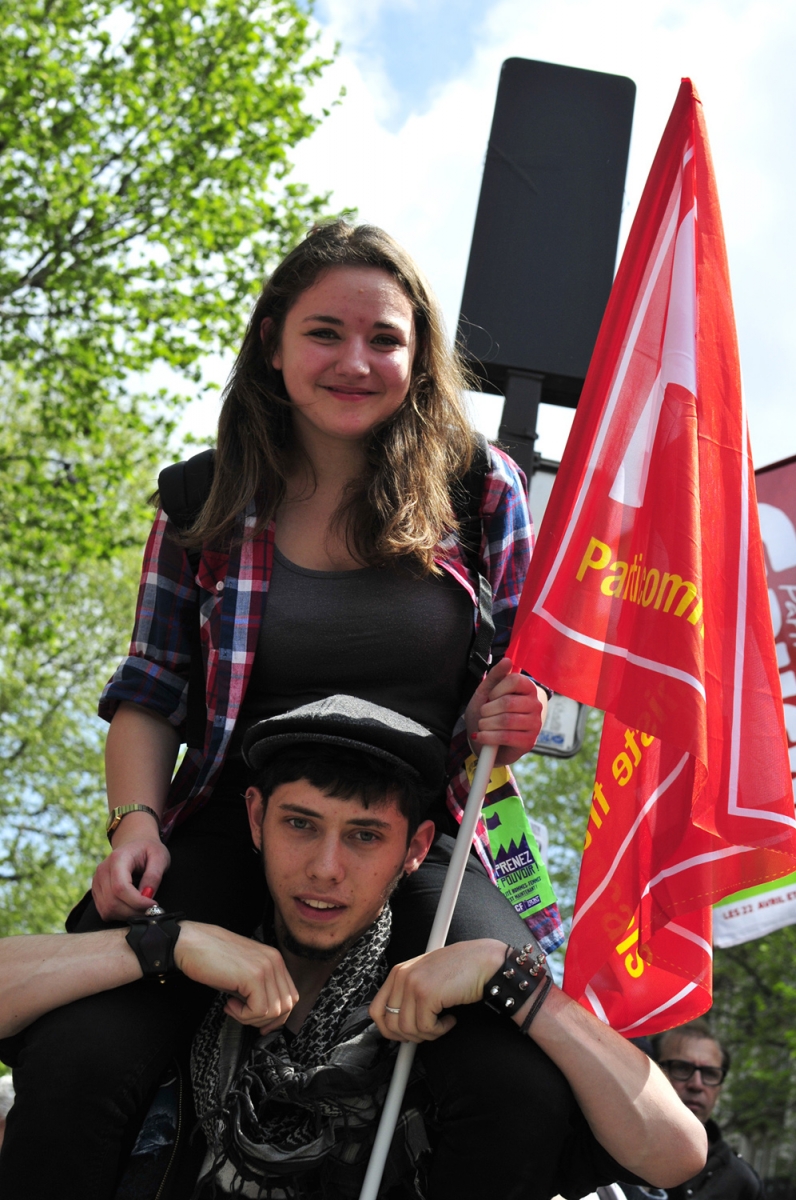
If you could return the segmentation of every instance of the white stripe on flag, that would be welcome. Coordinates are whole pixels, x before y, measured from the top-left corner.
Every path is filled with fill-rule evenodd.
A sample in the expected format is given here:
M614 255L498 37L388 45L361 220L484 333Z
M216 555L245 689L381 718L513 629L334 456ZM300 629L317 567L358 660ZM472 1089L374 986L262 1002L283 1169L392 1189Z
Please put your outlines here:
M678 226L682 176L679 174L672 192L673 209L632 327L603 416L579 493L574 504L568 524L549 574L541 589L533 610L559 632L576 642L601 652L623 657L632 664L681 681L694 688L704 701L706 697L704 685L700 679L680 669L633 654L624 647L599 641L560 622L543 607L570 542L600 457L644 320L673 238L678 234L675 250L683 232L683 258L689 249L694 258L694 230L695 208L691 209ZM695 364L682 362L683 356L676 345L674 354L677 364L666 364L665 379L659 377L661 394L670 380L695 386ZM692 147L684 157L683 168L694 154ZM679 292L683 290L683 272L681 263ZM682 331L676 330L674 342L680 342ZM655 414L655 425L660 407L658 403ZM691 308L695 311L695 296Z
M737 846L730 846L720 850L707 852L672 865L664 869L647 884L642 894L642 898L648 894L651 889L666 878L680 873L693 867L703 865L708 862L716 861L739 854L752 851L755 847Z
M610 1026L610 1023L606 1013L591 985L587 985L585 991L585 995L592 1007L597 1018L605 1024Z
M612 500L627 507L640 508L643 504L654 443L666 389L669 383L678 384L697 397L696 362L696 269L695 246L695 208L692 207L680 223L675 242L669 299L667 307L660 368L629 440L609 494Z
M629 663L649 669L671 678L676 678L694 688L704 701L706 697L704 686L699 679L678 668L651 660L635 654L623 647L600 641L567 626L554 617L547 610L538 610L538 614L553 627L576 642L601 652L625 658Z
M571 540L605 441L639 334L665 259L676 230L679 213L679 199L682 183L679 175L672 193L673 201L673 211L635 318L617 373L587 467L582 485L573 507L569 523L563 535L559 549L547 579L541 590L533 611L540 613Z
M689 758L687 752L661 785L656 789L645 803L626 835L606 875L588 898L578 909L573 918L571 932L609 884L624 854L631 843L640 824L657 801L679 777Z
M692 942L705 951L709 958L713 960L713 950L711 945L703 938L691 931L675 923L670 923L664 928Z
M691 993L697 986L697 982L691 982L673 997L655 1009L649 1012L631 1024L617 1031L621 1033L626 1033L670 1008Z

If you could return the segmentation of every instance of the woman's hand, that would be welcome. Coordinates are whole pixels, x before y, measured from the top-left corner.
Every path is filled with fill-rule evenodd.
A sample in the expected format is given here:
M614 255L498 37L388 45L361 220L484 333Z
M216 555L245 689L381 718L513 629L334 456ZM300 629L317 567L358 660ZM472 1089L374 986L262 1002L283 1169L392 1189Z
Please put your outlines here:
M160 839L157 823L150 815L141 811L125 815L114 833L112 853L97 867L92 884L92 893L99 914L105 920L124 920L140 914L152 905L152 899L142 895L143 889L149 887L155 895L162 878L170 863L169 851ZM133 876L139 876L138 887L133 882Z
M492 939L480 939L453 944L398 965L394 968L370 1005L370 1014L383 1036L392 1040L407 1042L433 1041L449 1031L456 1022L453 1014L439 1015L443 1010L459 1005L474 1003L481 1000L485 984L500 968L506 956L506 944ZM388 1011L388 1007L401 1010L397 1013Z
M126 700L119 705L111 723L106 744L106 777L110 809L142 804L162 815L179 748L179 735L166 719ZM133 811L124 816L113 834L111 855L97 868L92 885L93 896L100 915L106 920L125 920L146 910L153 902L140 894L148 886L155 894L170 863L170 854L161 841L159 821L147 812ZM139 876L138 888L133 883L133 876Z
M190 978L216 990L229 993L224 1011L242 1024L257 1027L263 1035L283 1025L299 1000L299 994L280 953L275 948L235 934L220 927L183 920L174 953L175 965Z
M547 705L547 695L527 676L512 672L512 662L505 657L491 669L473 694L465 713L466 728L471 747L477 752L483 745L499 745L496 765L509 765L531 750L535 744L544 721Z

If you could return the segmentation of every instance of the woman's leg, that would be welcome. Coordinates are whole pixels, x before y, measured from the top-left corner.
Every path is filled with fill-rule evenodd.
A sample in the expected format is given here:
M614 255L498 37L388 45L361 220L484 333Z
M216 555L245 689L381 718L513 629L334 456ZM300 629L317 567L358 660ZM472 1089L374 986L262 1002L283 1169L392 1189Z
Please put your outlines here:
M113 1196L120 1168L160 1078L175 1051L188 1041L214 993L180 976L163 984L144 980L69 1004L41 1018L16 1038L0 1044L0 1055L13 1063L16 1094L0 1159L0 1195L6 1200L104 1200ZM172 862L156 897L164 908L248 934L258 925L267 895L260 856L253 853L244 803L237 794L219 796L176 831L170 843ZM82 915L76 933L104 927L92 903Z
M502 1200L546 1200L553 1193L558 1161L575 1113L572 1091L558 1068L528 1037L522 1037L514 1024L478 1003L456 1010L457 1026L437 1041L420 1046L419 1054L441 1123L441 1137L434 1156L429 1183L429 1200L481 1200L486 1196L500 1196ZM453 845L452 839L442 834L418 872L404 881L393 896L393 933L388 954L393 964L424 952ZM531 939L526 926L471 854L447 942L493 937L520 946Z

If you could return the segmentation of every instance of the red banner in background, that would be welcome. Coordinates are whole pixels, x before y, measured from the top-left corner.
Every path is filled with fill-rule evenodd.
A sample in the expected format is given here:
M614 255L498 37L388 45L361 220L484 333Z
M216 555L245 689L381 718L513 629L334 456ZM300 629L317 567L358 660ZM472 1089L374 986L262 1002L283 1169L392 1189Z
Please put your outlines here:
M684 80L652 168L613 288L567 446L539 535L509 651L513 661L564 694L613 714L606 719L565 973L565 990L626 1033L643 1034L670 1027L702 1013L710 1003L710 905L725 894L795 870L796 826L749 451L723 233L700 101L690 82Z
M790 768L796 788L796 457L761 467L756 473L759 521L765 553L770 603L786 730L789 744ZM714 945L722 947L734 946L766 935L776 930L796 923L796 873L726 897L714 909Z
M756 485L761 532L766 559L770 605L780 677L785 723L790 750L790 770L796 777L796 457L760 469L756 474Z

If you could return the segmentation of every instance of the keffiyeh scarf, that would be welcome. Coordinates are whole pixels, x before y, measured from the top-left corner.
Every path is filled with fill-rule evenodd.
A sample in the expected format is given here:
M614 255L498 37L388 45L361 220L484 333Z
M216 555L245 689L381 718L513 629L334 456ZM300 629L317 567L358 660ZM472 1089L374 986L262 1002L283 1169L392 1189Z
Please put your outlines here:
M391 913L387 905L378 919L352 947L332 973L297 1035L291 1039L279 1030L262 1037L223 1014L224 996L217 998L194 1041L191 1070L197 1112L208 1142L209 1151L194 1198L198 1200L236 1196L266 1200L316 1200L358 1195L393 1066L397 1045L382 1038L368 1016L367 1006L389 971L384 953L390 935ZM403 1115L404 1172L428 1147L421 1113L416 1108Z

